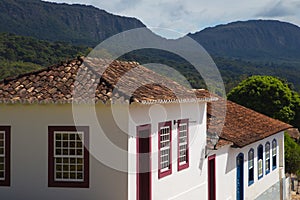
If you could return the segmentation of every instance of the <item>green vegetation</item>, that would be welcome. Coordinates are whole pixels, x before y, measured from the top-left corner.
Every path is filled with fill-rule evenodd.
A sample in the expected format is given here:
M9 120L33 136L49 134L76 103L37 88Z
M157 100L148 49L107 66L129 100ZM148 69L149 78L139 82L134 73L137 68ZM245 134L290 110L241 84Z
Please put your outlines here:
M228 99L238 103L244 106L252 109L269 116L283 121L289 123L291 123L295 126L300 127L297 123L299 117L300 99L298 94L291 89L290 85L279 79L274 77L268 76L253 76L243 81L228 94Z
M89 48L82 46L73 46L67 43L57 42L53 43L39 40L29 37L18 36L13 34L1 33L0 36L0 80L9 76L13 76L24 73L32 71L53 65L65 60L74 58L80 55L86 55L90 50Z
M300 145L295 142L289 135L285 133L285 137L284 135L285 141L285 169L287 173L291 173L298 174L300 177Z

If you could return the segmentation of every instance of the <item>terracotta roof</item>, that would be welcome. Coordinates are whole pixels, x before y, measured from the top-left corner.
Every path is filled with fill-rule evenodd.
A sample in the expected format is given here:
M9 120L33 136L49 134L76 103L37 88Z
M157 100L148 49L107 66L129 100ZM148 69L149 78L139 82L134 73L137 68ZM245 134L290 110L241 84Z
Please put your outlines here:
M129 102L146 103L144 104L157 103L166 103L196 101L208 101L213 100L207 91L203 90L195 95L194 90L189 90L183 86L144 67L135 62L130 62L112 61L99 59L85 58L81 57L68 62L46 68L42 70L3 80L0 84L0 103L70 103L75 102L79 103L100 102L105 103L111 101Z
M209 101L208 106L207 117L208 115L207 125L209 134L216 134L220 130L219 140L215 147L215 148L219 148L222 146L227 145L231 143L235 146L239 147L243 147L247 145L263 139L284 130L291 128L293 126L280 121L269 117L247 108L230 101L224 99L220 97L218 101L210 102ZM221 116L226 109L226 116ZM222 126L224 121L224 125L222 129Z

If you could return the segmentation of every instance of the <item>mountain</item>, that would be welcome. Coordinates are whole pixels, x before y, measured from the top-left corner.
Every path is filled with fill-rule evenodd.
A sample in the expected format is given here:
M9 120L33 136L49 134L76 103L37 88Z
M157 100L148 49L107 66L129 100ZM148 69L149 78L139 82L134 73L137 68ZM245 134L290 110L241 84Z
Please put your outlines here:
M252 20L248 21L241 21L204 29L205 30L187 35L189 36L197 41L212 55L222 57L236 58L241 59L258 62L296 63L300 63L300 28L297 26L289 23L272 20Z
M105 39L120 32L131 29L145 26L142 22L134 18L124 17L114 15L99 9L92 6L60 4L56 3L45 2L38 0L0 0L0 31L12 33L19 35L35 37L42 40L55 41L62 41L71 43L77 45L95 46Z
M240 80L252 75L269 75L278 77L292 83L297 91L300 92L300 28L294 24L273 20L250 20L248 21L240 21L208 28L193 34L187 34L192 38L201 44L213 57L219 69L226 84L228 92L236 83L236 81Z
M86 54L85 48L95 46L112 35L134 28L145 27L145 25L137 19L113 15L103 10L90 6L74 4L74 5L45 2L38 0L0 0L0 31L25 36L29 36L41 40L51 41L49 44L42 41L29 42L28 37L23 40L9 37L5 44L0 42L0 66L11 72L0 75L0 78L19 73L15 69L25 65L23 70L29 70L54 64L60 59L64 60L70 56L75 55L74 51ZM211 54L219 69L228 91L242 80L252 75L270 75L279 77L293 83L296 90L300 92L300 27L289 23L269 20L249 20L251 21L235 22L205 29L196 33L188 35L200 43ZM204 82L191 66L170 53L163 52L159 51L141 51L137 54L131 54L124 57L128 60L135 60L141 63L157 62L171 66L185 76L193 87L205 87ZM63 50L62 46L66 46L68 50ZM51 49L49 54L46 46ZM57 44L52 41L62 41ZM77 45L84 45L83 49ZM20 49L21 44L25 45ZM38 46L41 45L42 51ZM70 51L73 47L74 52Z

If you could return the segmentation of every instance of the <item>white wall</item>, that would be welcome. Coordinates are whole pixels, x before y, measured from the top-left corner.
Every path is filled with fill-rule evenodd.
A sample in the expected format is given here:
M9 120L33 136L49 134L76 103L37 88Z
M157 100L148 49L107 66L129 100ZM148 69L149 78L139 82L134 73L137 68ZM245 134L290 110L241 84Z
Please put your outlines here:
M227 146L215 151L209 153L212 155L216 153L216 172L217 170L216 180L217 200L232 200L236 199L236 158L240 152L244 154L244 200L252 200L256 198L268 189L279 181L279 170L280 166L279 163L285 163L279 160L283 161L284 152L283 151L283 132L281 132L262 140L254 143L242 148L234 148ZM257 161L257 148L261 143L264 148L264 152L263 157L265 161L265 146L266 142L270 142L272 148L272 142L274 138L277 140L277 155L279 155L280 149L281 149L282 154L279 156L277 156L277 168L274 170L272 170L272 156L270 159L271 163L270 164L271 169L269 174L265 174L265 162L263 164L264 170L264 174L262 178L258 180ZM254 150L254 183L248 187L248 152L252 147Z
M100 163L97 159L101 158L103 153L111 157L110 159L117 163L123 163L127 168L127 154L108 154L107 143L104 135L100 135L98 127L90 116L85 112L92 107L84 106L80 108L79 113L84 116L82 122L78 125L85 125L90 126L90 145L94 155L90 155L90 188L86 189L70 188L48 188L48 125L55 125L59 126L70 125L74 125L72 113L71 105L0 105L0 125L11 125L11 187L0 187L1 199L10 200L25 200L29 199L60 200L76 200L123 199L127 199L128 194L127 185L127 174L110 168ZM123 149L127 152L128 144L127 135L122 133L117 126L113 124L112 117L109 110L109 106L100 105L96 105L97 117L102 123L102 127L107 130L104 132L109 132L108 137L118 148ZM129 123L124 119L124 125ZM121 105L119 109L125 109Z
M156 105L139 107L133 106L130 111L133 118L129 127L130 132L135 133L137 126L147 124L151 121L152 145L152 199L156 200L173 199L184 200L203 199L207 199L207 180L206 161L201 162L201 154L205 147L206 141L206 104L182 104L178 108L178 104ZM189 132L190 136L189 140L190 144L190 159L189 168L179 171L177 168L177 124L172 124L172 174L160 179L158 177L158 123L172 120L170 121L188 118L190 122ZM136 200L136 138L132 136L129 140L129 150L130 154L129 159L129 167L130 171L129 176L129 194L128 199L132 200Z

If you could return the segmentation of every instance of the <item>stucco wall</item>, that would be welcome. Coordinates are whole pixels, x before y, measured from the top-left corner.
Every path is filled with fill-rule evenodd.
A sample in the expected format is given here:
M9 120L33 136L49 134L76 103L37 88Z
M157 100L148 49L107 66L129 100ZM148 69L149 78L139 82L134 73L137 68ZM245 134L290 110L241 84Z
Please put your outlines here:
M136 133L136 126L140 125L147 124L151 121L152 145L152 199L156 200L167 199L189 200L196 199L207 199L207 181L206 162L201 159L201 153L204 157L204 150L206 142L206 113L206 104L202 103L203 104L182 104L180 108L177 104L161 105L145 106L141 109L133 106L131 109L132 116L139 116L131 121L129 129L132 133ZM177 165L177 124L172 123L172 174L162 178L158 179L158 123L172 120L170 121L188 118L190 122L189 127L190 125L190 164L188 168L178 172ZM136 140L134 136L129 139L129 151L131 156L129 156L129 167L130 171L129 178L129 195L128 199L132 200L136 199L136 158L135 154L136 150Z
M48 125L55 125L59 126L70 125L74 125L72 113L71 105L0 105L0 125L11 125L11 187L0 187L0 198L7 200L22 200L35 199L54 200L52 199L63 200L71 199L74 200L80 200L84 199L88 200L111 199L127 199L128 194L127 185L127 173L117 171L106 166L98 161L103 155L98 152L108 152L107 143L103 134L99 134L99 128L91 118L86 111L92 108L89 106L79 108L79 112L83 117L79 125L90 126L90 147L92 152L90 156L90 188L86 189L70 188L48 188ZM108 138L118 147L127 150L127 135L122 133L118 127L112 123L110 110L108 106L98 104L96 107L97 113L97 118L102 121L102 126L107 132L109 126L109 131ZM127 167L127 154L112 155L115 162L122 163ZM127 124L126 119L123 124ZM118 109L124 109L122 106Z
M212 154L216 154L216 167L217 173L216 178L217 199L220 200L226 199L228 200L232 200L236 199L236 158L240 152L244 154L244 200L252 200L260 196L274 185L279 182L280 171L280 167L283 168L283 158L284 154L283 145L283 132L281 132L277 134L255 143L254 143L243 148L233 148L228 146L213 152L209 152ZM258 180L257 163L257 148L261 143L265 147L266 142L270 141L271 145L274 138L277 140L277 156L277 164L277 168L272 171L272 157L271 160L271 168L270 173L266 175L265 170L265 162L263 163L264 169L264 174L262 178ZM252 147L254 150L254 183L248 187L248 152ZM265 161L265 148L263 157Z

